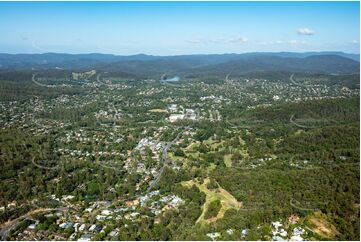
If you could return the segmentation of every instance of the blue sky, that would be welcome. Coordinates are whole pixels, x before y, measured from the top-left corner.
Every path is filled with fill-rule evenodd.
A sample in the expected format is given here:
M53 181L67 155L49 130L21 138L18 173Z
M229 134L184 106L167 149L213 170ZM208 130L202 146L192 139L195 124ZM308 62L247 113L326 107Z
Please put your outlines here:
M38 53L51 52L74 53L108 53L126 55L142 53L157 55L200 54L213 53L229 53L288 51L302 52L307 51L342 51L350 53L359 53L360 19L359 2L0 2L0 53Z

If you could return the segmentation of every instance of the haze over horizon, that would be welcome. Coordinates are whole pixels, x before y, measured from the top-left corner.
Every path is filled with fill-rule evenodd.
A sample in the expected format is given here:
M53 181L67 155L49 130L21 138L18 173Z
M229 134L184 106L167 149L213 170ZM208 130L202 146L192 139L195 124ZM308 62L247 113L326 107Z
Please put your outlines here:
M47 52L76 54L87 53L103 53L119 55L132 55L136 54L159 55L210 54L263 52L283 52L336 51L359 54L360 28L359 2L0 2L0 35L0 53L49 53Z
M132 56L139 56L143 55L145 56L164 57L189 56L206 55L204 56L211 55L236 55L259 54L268 54L289 53L300 54L315 53L326 54L329 52L331 55L335 53L342 53L348 55L360 55L360 53L353 53L349 52L337 51L338 50L332 51L325 50L323 51L267 51L261 51L230 53L232 52L218 53L196 53L186 54L188 53L180 54L167 54L161 55L156 54L136 53L125 54L117 53L92 52L74 53L63 52L59 52L25 53L14 53L0 52L0 54L19 55L41 55L45 54L74 55L104 55L125 56L123 57Z

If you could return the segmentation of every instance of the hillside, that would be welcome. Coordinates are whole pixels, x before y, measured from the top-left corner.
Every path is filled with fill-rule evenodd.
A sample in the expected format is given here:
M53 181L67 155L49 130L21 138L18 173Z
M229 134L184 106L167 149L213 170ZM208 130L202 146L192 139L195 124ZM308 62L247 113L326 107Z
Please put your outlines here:
M105 54L76 54L78 55L49 53L43 54L19 54L15 55L5 54L0 54L0 69L33 70L56 69L78 69L85 70L94 69L112 72L122 72L135 75L143 76L158 76L166 73L184 75L192 74L195 75L202 75L206 73L219 74L227 74L231 72L234 74L239 74L257 71L279 71L302 72L332 74L346 74L359 73L359 63L357 60L358 55L347 54L340 52L311 52L303 53L281 52L279 53L256 53L234 54L208 55L157 56L145 55L121 56Z

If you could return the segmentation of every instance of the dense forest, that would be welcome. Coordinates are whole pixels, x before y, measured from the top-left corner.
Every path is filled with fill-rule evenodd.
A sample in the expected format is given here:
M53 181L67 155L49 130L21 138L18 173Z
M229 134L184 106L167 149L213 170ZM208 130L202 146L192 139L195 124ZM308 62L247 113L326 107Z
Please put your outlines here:
M304 240L359 240L359 194L360 190L359 153L360 142L358 74L337 76L324 74L296 73L297 83L292 83L288 71L258 72L239 75L234 74L225 79L206 74L173 83L135 77L128 79L116 72L100 73L60 70L44 70L35 72L24 71L0 71L1 114L0 119L0 221L2 230L9 221L16 225L5 234L9 240L16 240L35 223L37 228L28 233L39 239L54 239L62 233L63 239L74 240L83 235L75 227L61 228L62 224L69 222L103 227L102 232L89 232L94 240L209 240L214 236L219 240L273 240L274 221L281 221L287 234L283 239L290 239L294 229L305 229ZM51 215L38 211L44 209L66 209L65 215ZM300 218L295 224L288 221L291 216ZM172 122L171 115L183 118ZM318 230L321 225L326 228L326 232Z

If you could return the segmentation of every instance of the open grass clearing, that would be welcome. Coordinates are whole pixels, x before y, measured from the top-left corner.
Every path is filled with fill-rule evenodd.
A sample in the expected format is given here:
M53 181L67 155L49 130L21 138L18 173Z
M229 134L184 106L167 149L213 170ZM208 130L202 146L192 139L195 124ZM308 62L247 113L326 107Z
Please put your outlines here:
M168 111L164 109L152 109L150 110L149 111L149 112L160 113L168 113Z
M242 207L242 203L237 201L229 192L224 189L220 187L216 189L212 190L207 189L207 185L210 180L209 178L206 178L202 184L196 181L192 180L184 182L182 182L182 185L191 187L189 186L195 185L203 192L206 194L206 201L204 205L203 206L202 213L198 219L196 223L208 223L213 222L219 219L223 218L223 217L225 213L228 209L239 209ZM221 204L221 208L216 217L215 217L208 219L204 219L204 216L207 210L210 203L215 200L220 200Z
M232 167L232 156L234 155L230 154L228 154L224 156L224 162L227 168L228 167Z
M319 211L317 211L307 217L307 223L310 227L312 231L321 237L326 239L330 239L332 240L339 233L334 225L327 221L327 217Z

